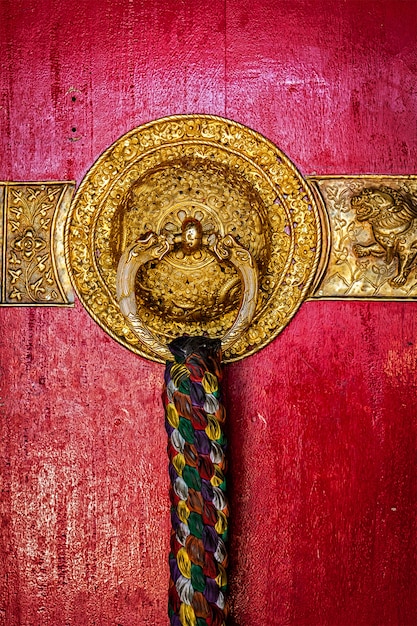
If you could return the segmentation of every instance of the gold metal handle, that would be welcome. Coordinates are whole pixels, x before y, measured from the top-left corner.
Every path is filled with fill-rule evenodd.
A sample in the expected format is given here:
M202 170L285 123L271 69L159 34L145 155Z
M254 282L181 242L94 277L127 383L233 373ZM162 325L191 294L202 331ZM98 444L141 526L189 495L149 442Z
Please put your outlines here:
M258 275L256 262L250 252L239 244L234 237L229 234L222 238L213 235L209 243L209 248L217 257L221 261L229 260L234 266L240 275L243 285L243 292L239 309L238 314L234 323L227 333L221 339L223 352L227 350L238 340L241 335L249 327L254 315L257 301L258 287Z
M173 249L178 237L149 232L126 249L119 261L116 282L116 294L120 309L130 327L143 346L147 351L151 350L156 356L165 360L170 360L172 356L169 350L144 323L139 314L135 294L135 280L137 272L142 265L151 260L160 260ZM228 350L248 328L253 318L256 306L258 289L258 274L256 262L250 252L239 244L234 237L229 234L223 237L213 234L208 237L206 245L208 250L221 262L228 261L237 269L243 284L243 292L240 305L236 319L232 326L221 339L223 352ZM203 245L201 224L197 220L189 219L184 225L180 240L182 248L186 254L197 249Z

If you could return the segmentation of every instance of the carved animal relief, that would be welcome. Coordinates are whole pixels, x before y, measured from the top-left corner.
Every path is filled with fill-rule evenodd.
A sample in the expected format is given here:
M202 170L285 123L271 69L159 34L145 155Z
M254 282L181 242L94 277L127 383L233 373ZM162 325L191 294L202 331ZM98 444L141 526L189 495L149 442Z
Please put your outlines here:
M329 221L329 258L323 265L322 274L313 291L312 298L370 298L392 299L417 298L417 177L338 177L309 178L320 195L326 208Z
M353 249L358 258L372 256L383 258L388 267L395 261L397 271L396 275L389 280L390 285L395 287L404 285L411 271L416 265L417 246L417 205L409 194L382 186L378 188L367 188L357 195L352 197L351 204L356 212L356 219L360 222L367 222L371 225L374 242L367 245L354 244Z

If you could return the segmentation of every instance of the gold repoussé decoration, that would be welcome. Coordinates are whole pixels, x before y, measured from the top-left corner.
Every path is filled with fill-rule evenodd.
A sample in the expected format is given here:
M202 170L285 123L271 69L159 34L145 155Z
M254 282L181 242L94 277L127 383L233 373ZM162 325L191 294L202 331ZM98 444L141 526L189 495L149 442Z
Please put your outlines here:
M417 176L318 176L307 179L321 196L329 218L329 257L323 265L323 276L316 281L313 298L356 298L388 300L417 299Z
M65 264L64 249L64 225L76 183L53 181L50 182L14 182L0 183L0 241L1 245L0 274L1 293L0 298L0 305L27 306L69 306L75 301Z
M234 361L254 352L270 342L288 323L306 297L319 262L321 249L321 225L318 204L307 183L287 157L269 141L257 133L233 121L206 115L190 115L164 118L137 128L115 142L95 163L85 177L74 199L67 224L66 241L67 260L78 296L93 318L117 341L135 352L153 360L163 361L150 344L146 346L133 331L119 308L116 290L118 266L123 253L152 232L167 242L178 239L187 220L192 219L201 225L203 243L232 236L237 246L248 253L256 266L259 286L255 313L251 323L225 352L225 361ZM220 261L207 244L198 246L188 254L182 245L173 245L169 251L138 266L134 294L142 325L160 345L166 345L174 338L183 334L225 337L232 327L240 309L242 296L242 273L227 257Z

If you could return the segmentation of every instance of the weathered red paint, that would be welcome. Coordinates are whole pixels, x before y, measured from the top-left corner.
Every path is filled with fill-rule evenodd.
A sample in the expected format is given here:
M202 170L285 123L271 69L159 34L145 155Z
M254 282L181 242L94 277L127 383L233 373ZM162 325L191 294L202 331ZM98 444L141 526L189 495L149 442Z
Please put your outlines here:
M115 139L134 126L167 114L201 112L227 116L263 132L293 159L304 173L414 173L417 154L416 55L417 6L415 0L287 0L165 1L108 0L95 3L78 0L3 1L0 23L2 62L0 94L1 146L0 178L7 180L81 179L96 157ZM281 336L259 354L226 368L231 465L229 477L232 512L231 566L231 624L242 626L290 625L309 626L404 626L416 623L415 494L417 304L354 302L307 302ZM9 626L166 625L169 520L163 412L159 400L163 367L142 360L112 342L77 304L74 310L2 309L1 518L1 560L0 623Z

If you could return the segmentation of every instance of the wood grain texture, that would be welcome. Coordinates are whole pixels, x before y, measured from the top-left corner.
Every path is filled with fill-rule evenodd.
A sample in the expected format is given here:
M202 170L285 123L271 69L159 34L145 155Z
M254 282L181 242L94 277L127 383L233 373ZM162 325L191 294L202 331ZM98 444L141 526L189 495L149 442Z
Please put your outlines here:
M104 0L100 2L2 0L0 26L3 56L0 77L0 180L80 179L100 153L128 129L152 119L174 113L210 113L229 117L260 131L288 154L305 174L348 173L415 174L417 151L416 57L417 7L415 0L371 0L211 1ZM410 626L416 622L416 420L416 303L308 302L278 339L255 356L226 368L224 387L227 392L231 511L230 576L231 626ZM0 624L7 626L161 626L167 623L169 512L166 442L160 398L163 367L140 359L112 342L78 305L72 310L1 309L1 433Z

